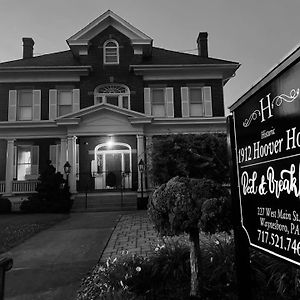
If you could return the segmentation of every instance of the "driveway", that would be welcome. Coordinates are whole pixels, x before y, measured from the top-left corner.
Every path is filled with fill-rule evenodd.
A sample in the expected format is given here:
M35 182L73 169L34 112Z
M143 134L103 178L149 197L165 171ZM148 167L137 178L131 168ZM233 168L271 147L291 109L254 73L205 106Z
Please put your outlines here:
M70 218L46 230L39 233L20 245L3 254L3 256L13 257L14 263L13 269L6 273L5 300L35 300L39 299L44 300L72 300L76 299L76 292L83 277L97 262L120 216L120 212L97 212L93 213L77 213L71 214Z

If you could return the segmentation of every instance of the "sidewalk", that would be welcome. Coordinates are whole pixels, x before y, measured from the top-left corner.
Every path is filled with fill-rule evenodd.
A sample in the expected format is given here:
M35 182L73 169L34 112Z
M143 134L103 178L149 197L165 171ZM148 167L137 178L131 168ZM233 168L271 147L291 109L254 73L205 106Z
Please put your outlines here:
M114 258L121 255L124 251L131 254L135 254L143 256L148 256L150 253L156 246L160 241L160 239L157 234L147 216L147 211L140 211L125 215L122 215L117 224L107 246L104 251L100 261L105 262L108 257Z
M102 252L120 216L120 212L100 212L96 213L83 213L71 214L70 218L48 229L37 234L18 246L3 254L6 257L12 257L14 261L13 269L6 273L5 298L7 300L71 300L76 299L76 295L81 280L92 267L97 263Z

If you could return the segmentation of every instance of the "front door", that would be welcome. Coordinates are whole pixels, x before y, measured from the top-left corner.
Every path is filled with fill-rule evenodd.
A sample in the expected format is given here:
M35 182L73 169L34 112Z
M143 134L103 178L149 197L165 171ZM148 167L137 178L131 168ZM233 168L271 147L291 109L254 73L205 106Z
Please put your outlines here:
M106 144L101 144L95 148L95 160L92 161L91 168L92 174L95 178L95 189L118 189L122 188L129 189L132 187L132 166L131 149L129 145L119 143L115 143L114 147L107 148Z
M120 153L108 153L105 155L106 161L106 168L105 172L106 182L106 187L107 189L114 188L120 188L122 183L121 181L122 179L122 154Z

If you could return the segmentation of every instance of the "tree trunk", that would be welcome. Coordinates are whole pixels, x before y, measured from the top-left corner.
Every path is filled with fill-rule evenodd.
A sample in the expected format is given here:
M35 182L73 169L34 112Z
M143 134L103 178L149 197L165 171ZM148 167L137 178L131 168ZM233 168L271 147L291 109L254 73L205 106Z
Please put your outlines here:
M201 254L199 240L199 230L197 229L192 230L189 235L190 241L190 257L191 277L191 284L190 295L193 296L200 296L200 276Z

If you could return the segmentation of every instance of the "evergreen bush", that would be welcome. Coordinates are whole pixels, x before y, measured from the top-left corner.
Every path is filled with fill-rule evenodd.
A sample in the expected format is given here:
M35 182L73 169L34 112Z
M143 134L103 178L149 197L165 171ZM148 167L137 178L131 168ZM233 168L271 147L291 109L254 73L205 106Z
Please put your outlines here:
M40 181L37 186L37 193L32 195L26 200L22 202L20 208L22 212L29 213L65 213L69 212L72 206L72 201L70 197L69 187L67 185L66 181L60 172L56 172L50 161L49 161L46 169L42 173L40 177Z
M11 212L12 206L11 201L7 198L6 198L1 195L0 196L0 213L2 214L6 213L10 213Z

